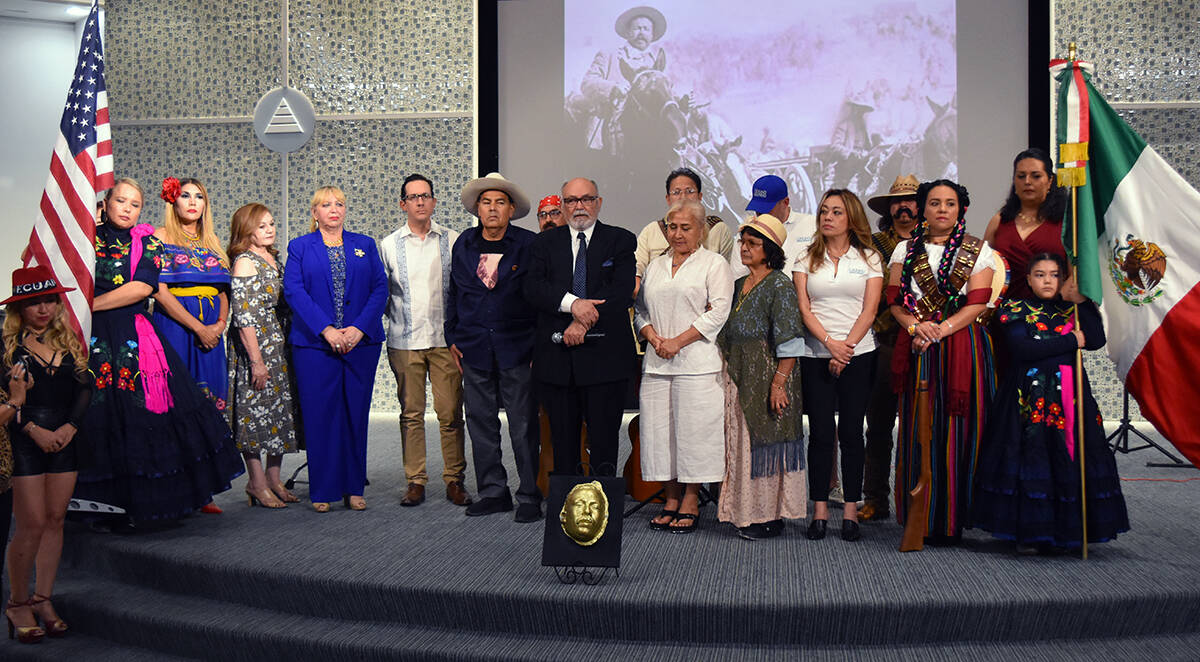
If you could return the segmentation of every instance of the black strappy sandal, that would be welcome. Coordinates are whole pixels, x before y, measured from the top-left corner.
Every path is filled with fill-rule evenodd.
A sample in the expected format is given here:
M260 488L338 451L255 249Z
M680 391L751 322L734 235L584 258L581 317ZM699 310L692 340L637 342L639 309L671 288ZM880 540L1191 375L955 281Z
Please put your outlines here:
M689 534L694 532L698 525L698 514L684 513L680 513L676 516L674 521L690 521L692 524L685 526L670 526L669 529L672 534Z
M664 509L649 522L650 528L654 530L666 530L670 528L671 524L679 514L677 510L673 511ZM665 522L656 522L652 520L668 515L671 519Z

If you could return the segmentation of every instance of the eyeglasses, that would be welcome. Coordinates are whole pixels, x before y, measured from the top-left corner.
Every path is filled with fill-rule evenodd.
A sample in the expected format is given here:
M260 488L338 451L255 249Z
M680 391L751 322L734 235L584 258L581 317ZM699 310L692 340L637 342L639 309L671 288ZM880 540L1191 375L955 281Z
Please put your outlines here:
M593 195L588 195L584 196L563 198L563 202L564 206L572 206L581 204L588 205L595 203L600 197Z
M673 189L668 193L673 197L679 197L685 195L693 195L697 193L697 189L690 187L686 188L677 188Z
M401 197L403 201L429 201L434 199L433 195L429 193L423 193L419 194L413 194Z
M556 218L561 216L562 212L558 209L552 209L547 211L542 212L538 212L536 215L539 220L543 220L549 218Z

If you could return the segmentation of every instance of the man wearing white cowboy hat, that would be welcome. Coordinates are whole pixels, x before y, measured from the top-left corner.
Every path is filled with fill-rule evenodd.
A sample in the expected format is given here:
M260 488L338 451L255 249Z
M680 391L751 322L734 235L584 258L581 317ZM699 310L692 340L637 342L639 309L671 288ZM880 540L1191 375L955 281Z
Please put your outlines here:
M516 522L533 522L541 518L541 495L536 484L538 450L530 433L533 405L531 367L535 313L522 295L522 283L527 277L530 248L536 234L509 223L530 213L530 199L512 182L495 172L466 183L460 197L465 209L480 220L478 225L463 231L453 246L444 336L463 376L463 394L479 498L465 510L469 517L512 511L513 505L502 460L499 406L505 407L509 426L509 435L519 479Z
M617 114L629 89L632 77L643 71L651 69L666 70L666 57L662 48L650 49L650 45L662 37L666 29L666 19L659 10L648 6L637 6L623 12L615 21L614 31L628 43L611 50L598 52L581 83L582 98L575 95L567 102L575 114L589 115L587 137L588 148L601 149L604 145L603 124Z
M880 309L873 326L876 336L876 358L875 378L866 414L867 426L863 493L865 503L859 510L860 521L883 520L889 518L889 477L892 463L893 429L897 412L897 396L891 389L891 359L899 328L890 311L890 302L881 299ZM868 200L868 206L881 216L877 224L880 230L873 235L873 243L886 262L900 242L909 239L916 224L916 191L920 183L913 174L897 177L887 194L876 195Z

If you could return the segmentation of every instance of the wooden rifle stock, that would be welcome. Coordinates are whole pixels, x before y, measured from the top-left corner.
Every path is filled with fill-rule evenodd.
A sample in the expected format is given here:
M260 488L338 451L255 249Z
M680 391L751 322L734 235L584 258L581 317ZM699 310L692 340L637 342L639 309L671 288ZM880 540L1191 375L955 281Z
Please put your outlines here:
M923 550L925 533L928 527L928 519L931 494L931 454L932 420L928 379L919 379L917 384L915 429L916 435L916 444L919 448L920 460L920 474L917 484L910 490L904 530L899 552L918 551Z

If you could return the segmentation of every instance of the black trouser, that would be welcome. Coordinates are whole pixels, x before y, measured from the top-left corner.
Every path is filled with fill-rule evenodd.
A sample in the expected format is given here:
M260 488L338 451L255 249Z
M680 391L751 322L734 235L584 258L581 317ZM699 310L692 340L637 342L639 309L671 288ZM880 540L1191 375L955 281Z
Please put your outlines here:
M627 380L623 380L582 386L576 385L561 386L544 383L538 385L544 408L549 418L554 455L554 470L556 474L575 475L580 473L581 426L586 422L592 475L615 475L617 469L619 435L623 412Z
M875 373L866 415L867 427L863 493L866 501L885 511L889 510L890 483L889 479L893 463L893 432L897 415L898 395L891 389L891 361L893 353L893 345L879 343L875 352Z
M844 497L847 504L861 500L864 459L863 425L875 366L875 352L865 354L854 356L838 378L829 373L829 358L801 358L801 371L804 407L808 415L810 432L808 451L809 488L811 500L821 502L828 500L835 442L839 445ZM835 410L839 414L835 429Z

